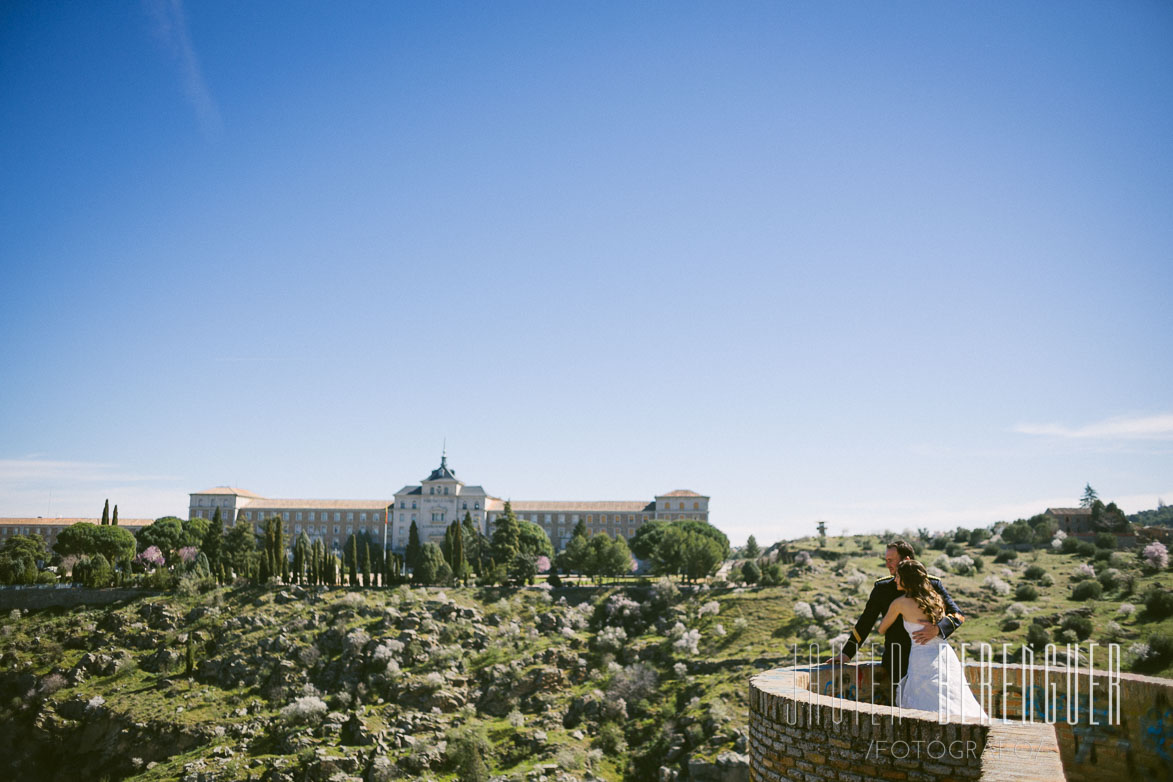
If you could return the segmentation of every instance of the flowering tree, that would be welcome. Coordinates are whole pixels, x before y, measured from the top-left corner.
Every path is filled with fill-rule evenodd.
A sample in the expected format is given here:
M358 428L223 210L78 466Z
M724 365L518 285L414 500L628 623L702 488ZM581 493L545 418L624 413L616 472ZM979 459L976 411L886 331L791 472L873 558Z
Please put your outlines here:
M158 546L152 545L137 555L135 560L143 566L153 569L162 566L165 561L164 557Z
M1169 557L1167 549L1165 545L1158 541L1154 541L1144 548L1142 556L1148 565L1153 568L1162 570L1168 567L1169 561Z
M190 563L195 560L199 553L199 549L194 546L187 546L179 549L176 553L185 564Z

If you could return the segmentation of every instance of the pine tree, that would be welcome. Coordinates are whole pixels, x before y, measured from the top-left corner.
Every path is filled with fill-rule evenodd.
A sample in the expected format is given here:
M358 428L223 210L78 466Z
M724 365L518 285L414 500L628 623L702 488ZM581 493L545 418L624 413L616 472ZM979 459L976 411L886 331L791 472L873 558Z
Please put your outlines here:
M414 570L419 565L419 558L422 551L422 547L420 541L418 528L415 521L412 521L409 531L409 539L406 547L404 563L406 569Z
M106 498L101 520L101 525L105 526L109 524L110 514L109 500Z
M751 534L748 538L744 549L743 550L743 556L748 559L753 559L759 556L760 552L760 547L756 540L755 536Z
M1085 485L1085 489L1079 505L1084 508L1092 508L1095 503L1099 498L1097 492L1091 487L1090 483Z
M520 547L520 526L509 501L506 500L503 511L496 521L492 539L493 559L498 562L511 563L518 552Z
M462 535L466 561L470 563L472 568L478 576L481 575L482 567L483 548L481 544L481 536L472 519L470 513L466 512L462 525Z
M118 508L117 503L113 509L112 517L110 522L112 526L118 526Z

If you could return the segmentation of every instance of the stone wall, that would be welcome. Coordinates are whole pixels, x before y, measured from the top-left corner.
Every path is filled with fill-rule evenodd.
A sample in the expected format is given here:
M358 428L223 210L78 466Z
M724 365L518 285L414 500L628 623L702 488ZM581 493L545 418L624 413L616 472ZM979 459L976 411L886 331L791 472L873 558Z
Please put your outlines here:
M159 593L140 589L121 589L115 588L95 589L70 586L28 587L7 587L0 587L0 611L9 611L16 609L35 611L53 607L73 607L81 605L99 606L107 605L125 600L136 599Z
M939 724L936 714L897 709L871 701L885 701L883 692L872 692L872 664L781 668L753 677L750 688L750 753L752 780L842 780L846 782L869 780L1035 780L1085 782L1121 779L1173 779L1173 680L1120 673L1118 677L1119 713L1110 715L1102 649L1097 651L1094 698L1089 698L1089 673L1083 667L1068 677L1066 670L1053 671L1047 681L1041 666L1025 671L1026 690L1021 666L988 665L985 670L987 694L983 696L982 670L975 662L967 665L966 676L995 719L987 726L975 722ZM1023 719L1024 691L1027 720Z
M1052 781L1063 778L1054 726L982 725L974 719L940 724L934 713L893 708L821 692L870 689L870 666L849 665L835 671L822 667L799 667L778 669L753 677L750 687L750 773L754 782L778 782L785 780L860 782L867 780L910 781L1031 779ZM1030 744L1031 758L1007 758L1007 748Z

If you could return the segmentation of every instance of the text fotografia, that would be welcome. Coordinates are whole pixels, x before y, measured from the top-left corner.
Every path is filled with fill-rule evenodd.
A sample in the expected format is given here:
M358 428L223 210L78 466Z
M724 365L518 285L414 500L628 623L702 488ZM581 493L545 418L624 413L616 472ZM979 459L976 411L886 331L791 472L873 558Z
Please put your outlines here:
M921 740L903 741L872 740L864 757L871 758L886 756L899 760L910 759L942 760L947 757L955 760L985 758L990 758L1002 755L1024 760L1034 759L1050 750L1049 745L1041 742L1016 741L1003 743L990 739L979 752L978 742L972 740L966 741L957 740L946 742L938 740L925 741Z
M950 688L970 687L986 715L1001 714L1000 722L1008 721L1014 713L1022 723L1120 725L1121 696L1121 653L1119 644L1102 645L1092 642L1085 644L1046 645L1039 667L1035 665L1036 655L1030 647L1021 646L1019 662L1007 662L1013 651L1010 644L1001 644L1001 663L997 663L992 644L959 645L958 654L963 667L978 668L971 685L963 675L961 683L948 680L948 666L942 666L938 686L939 702L945 705L938 711L938 722L979 720L980 716L949 705L958 700L947 696ZM819 676L818 694L837 696L831 703L830 720L837 725L845 719L846 702L853 701L879 706L893 704L890 716L898 719L913 710L898 707L898 687L902 671L892 671L888 683L875 676L866 676L859 666L837 662L838 651L830 664L820 664L824 657L818 643L810 643L804 655L809 668L831 673ZM802 705L796 697L785 705L782 717L790 726L797 722ZM806 720L817 722L824 718L811 700L806 701ZM802 663L797 644L793 647L794 667ZM879 724L880 711L870 710L872 724ZM859 722L861 709L851 708L855 721ZM871 644L873 657L880 651L876 644ZM966 660L976 652L976 660Z

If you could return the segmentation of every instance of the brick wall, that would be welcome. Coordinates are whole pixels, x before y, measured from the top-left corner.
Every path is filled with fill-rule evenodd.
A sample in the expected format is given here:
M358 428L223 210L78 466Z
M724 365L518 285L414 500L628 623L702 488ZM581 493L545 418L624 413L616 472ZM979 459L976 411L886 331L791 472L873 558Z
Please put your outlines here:
M756 782L778 782L782 780L857 782L880 780L919 782L1005 779L1008 768L1031 773L1014 779L1052 781L1063 778L1053 726L1035 725L1014 735L995 724L983 725L974 720L940 724L933 714L887 707L821 692L853 687L865 690L870 686L870 666L849 665L835 671L823 667L778 669L753 677L750 686L750 777ZM1028 742L1039 748L1028 762L1003 763L1006 747Z

